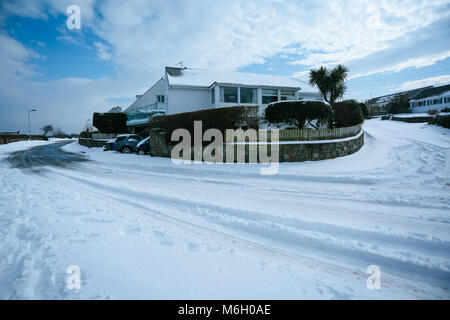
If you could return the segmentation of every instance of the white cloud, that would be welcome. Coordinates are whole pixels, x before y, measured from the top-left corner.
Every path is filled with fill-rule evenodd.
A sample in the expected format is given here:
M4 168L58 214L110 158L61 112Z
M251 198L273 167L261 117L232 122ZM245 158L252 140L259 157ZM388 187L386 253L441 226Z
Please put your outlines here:
M81 7L82 21L81 33L91 31L100 38L92 44L100 59L109 61L116 72L114 76L86 81L82 79L62 80L44 83L27 80L7 82L4 75L0 75L3 85L1 98L16 106L32 103L43 105L51 112L52 108L61 113L73 115L73 119L65 124L74 126L75 120L90 117L93 111L101 111L110 108L109 98L131 97L144 91L161 76L165 65L173 65L183 59L185 65L192 67L233 70L255 63L262 63L276 55L295 57L294 63L310 68L322 64L349 63L360 60L363 67L358 69L358 74L384 69L378 65L373 67L363 61L366 57L391 50L399 38L414 41L414 32L449 17L448 0L421 1L353 0L328 1L324 0L280 1L261 0L256 2L240 0L215 1L203 0L194 1L140 0L79 1L67 0L17 1L4 0L2 4L3 12L45 20L50 15L64 14L67 6L76 2ZM15 69L24 78L31 77L35 71L29 62L34 52L13 41L12 49L19 52L17 57L7 52L8 59L0 61L0 68L6 68L11 75ZM436 52L414 55L385 67L385 70L393 71L430 64L443 59L449 49L441 49ZM69 32L62 32L61 37L67 41L75 41ZM307 71L295 74L303 79L307 76ZM10 95L16 89L20 94Z
M5 34L0 33L0 73L1 77L0 79L4 84L12 79L20 79L32 77L37 74L36 67L31 64L30 60L34 58L41 58L38 54L27 48L20 42L12 38Z
M76 1L82 8L82 25L93 30L111 50L105 51L106 46L97 47L100 57L114 60L118 67L129 69L144 68L151 71L184 59L186 65L205 68L234 69L254 63L262 63L275 54L293 53L301 57L289 63L310 67L349 62L389 48L395 40L449 16L448 0L422 1L393 1L365 0L317 1L307 0L300 2L284 0L277 1L261 0L256 3L239 0L213 1L200 0L196 1L136 0L123 1L113 0L96 3L92 0ZM12 13L35 17L45 17L47 6L54 12L64 13L71 0L43 0L39 1L26 1L20 5L6 0L5 5ZM94 14L94 7L99 14Z
M96 47L98 56L101 60L109 60L112 56L113 55L109 52L109 48L104 44L100 42L95 42L94 45Z
M450 51L446 51L448 52L441 53L434 55L423 56L406 60L389 66L378 69L376 69L363 73L357 74L353 74L349 79L355 79L355 78L367 76L379 73L388 72L399 72L403 70L411 68L415 68L415 69L433 65L438 62L444 60L450 56Z
M450 75L443 75L441 76L433 77L417 80L411 81L407 81L401 84L400 86L396 87L390 87L389 89L394 92L398 91L402 91L414 89L427 86L434 85L443 85L450 84Z

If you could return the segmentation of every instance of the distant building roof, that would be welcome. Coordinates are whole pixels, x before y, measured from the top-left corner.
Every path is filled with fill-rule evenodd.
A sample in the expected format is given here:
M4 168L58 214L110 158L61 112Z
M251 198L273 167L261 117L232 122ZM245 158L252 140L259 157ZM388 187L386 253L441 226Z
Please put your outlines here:
M166 67L167 78L169 85L182 86L209 87L216 83L223 84L254 86L279 87L284 88L297 88L303 90L301 91L318 93L318 89L310 86L307 82L288 76L280 76L263 74L245 73L241 72L223 71L204 70L200 69Z

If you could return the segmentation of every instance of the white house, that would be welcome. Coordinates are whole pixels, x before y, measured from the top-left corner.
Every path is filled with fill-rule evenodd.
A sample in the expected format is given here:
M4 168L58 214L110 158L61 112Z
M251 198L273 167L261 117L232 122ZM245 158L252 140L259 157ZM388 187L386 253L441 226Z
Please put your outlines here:
M174 114L210 108L233 106L258 106L261 113L269 103L282 100L323 100L318 90L310 86L305 82L291 77L224 71L218 71L184 68L166 67L164 76L142 95L137 95L136 100L124 111L127 115L127 125L135 129L148 123L148 118L156 114Z
M427 97L422 99L412 100L409 101L411 111L415 113L421 112L425 112L432 109L441 110L445 108L450 108L450 90L439 95Z

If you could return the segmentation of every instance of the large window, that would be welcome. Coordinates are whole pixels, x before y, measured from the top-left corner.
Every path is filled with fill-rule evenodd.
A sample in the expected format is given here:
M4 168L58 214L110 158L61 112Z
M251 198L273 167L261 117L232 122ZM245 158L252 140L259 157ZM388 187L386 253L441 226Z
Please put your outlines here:
M294 90L281 90L281 94L280 99L283 100L295 100L296 95L296 91Z
M240 103L255 104L257 103L256 98L256 89L252 88L247 88L241 87L240 90Z
M220 87L221 98L221 102L230 103L237 103L238 101L238 88L236 87Z
M263 104L267 104L278 101L278 90L274 89L263 89L262 92L262 102Z

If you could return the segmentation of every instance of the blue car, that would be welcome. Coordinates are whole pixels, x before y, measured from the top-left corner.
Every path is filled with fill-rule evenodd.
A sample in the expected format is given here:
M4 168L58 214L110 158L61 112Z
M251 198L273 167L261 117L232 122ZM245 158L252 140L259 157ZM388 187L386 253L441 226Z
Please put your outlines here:
M131 153L136 151L137 144L142 140L142 137L136 134L122 134L124 135L119 135L115 141L114 145L114 149L117 151L124 153Z
M146 138L140 141L137 145L136 149L136 153L139 155L144 155L149 153L150 151L150 144L149 137Z

